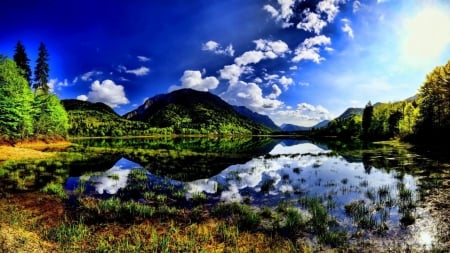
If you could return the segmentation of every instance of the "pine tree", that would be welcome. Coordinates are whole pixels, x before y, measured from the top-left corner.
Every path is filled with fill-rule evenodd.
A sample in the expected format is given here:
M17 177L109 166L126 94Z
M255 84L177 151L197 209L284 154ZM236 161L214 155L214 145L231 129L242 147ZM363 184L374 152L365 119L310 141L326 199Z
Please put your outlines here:
M30 60L27 55L25 49L23 45L19 40L16 45L15 52L13 58L16 63L17 67L21 69L22 71L22 75L28 82L31 86L31 78L32 72L29 64Z
M48 63L49 57L48 51L43 43L41 43L38 50L38 58L36 62L36 65L34 73L34 80L35 82L33 86L34 90L41 89L46 93L48 93L49 89L48 85L46 84L48 83L49 67Z
M367 105L365 107L363 112L362 121L362 126L363 136L361 136L365 139L368 139L369 137L369 130L371 126L372 122L373 112L373 107L370 101L369 101Z

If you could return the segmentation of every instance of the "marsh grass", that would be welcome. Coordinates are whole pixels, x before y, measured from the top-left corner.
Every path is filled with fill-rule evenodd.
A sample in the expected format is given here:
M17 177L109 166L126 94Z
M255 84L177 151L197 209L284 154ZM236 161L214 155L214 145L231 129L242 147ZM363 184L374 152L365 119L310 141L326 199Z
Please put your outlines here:
M41 191L44 193L54 195L64 200L64 199L68 199L69 196L68 195L65 190L63 185L59 183L51 182L44 186Z

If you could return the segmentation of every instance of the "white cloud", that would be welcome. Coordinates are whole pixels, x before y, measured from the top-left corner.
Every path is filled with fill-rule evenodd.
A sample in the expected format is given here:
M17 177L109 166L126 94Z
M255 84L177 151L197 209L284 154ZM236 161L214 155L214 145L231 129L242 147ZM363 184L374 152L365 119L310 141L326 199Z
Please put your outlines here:
M208 51L221 55L234 56L235 51L234 50L232 44L228 45L226 48L222 48L222 46L218 43L214 41L211 40L203 44L202 45L202 50L204 51Z
M254 50L252 50L244 53L240 56L236 58L235 59L235 63L238 65L243 66L260 62L261 60L265 58L265 54L263 52Z
M324 0L320 2L319 2L317 6L317 8L319 11L327 14L327 20L328 22L332 22L338 13L339 12L338 3L341 1L333 0Z
M76 99L78 100L85 101L89 100L87 99L89 98L85 95L80 95L79 96L78 95Z
M215 89L218 86L219 82L215 77L211 76L204 78L202 78L202 73L199 71L190 70L186 70L183 75L180 79L181 83L181 86L171 86L168 91L171 91L184 88L188 88L200 91L207 91Z
M70 85L67 79L62 80L64 81L59 81L56 77L55 79L50 79L48 83L47 84L48 87L50 92L54 92L56 90L60 90L63 88L61 87L66 87Z
M332 116L328 110L324 107L320 105L315 106L307 103L299 103L295 109L289 106L277 110L270 113L270 117L274 120L275 123L280 125L286 123L298 125L303 126L312 126L324 120L331 120Z
M99 76L103 74L103 72L99 71L89 71L91 72L87 72L82 75L81 74L81 79L84 81L93 81L93 77Z
M242 67L235 64L231 64L233 65L225 65L223 69L219 70L220 78L224 79L229 80L230 84L237 83L239 79L239 78L244 71L244 70Z
M290 51L288 46L285 42L281 40L273 41L263 39L259 39L254 41L256 45L256 50L258 50L268 53L266 52L271 52L277 56L282 56L286 53Z
M283 87L286 91L290 85L294 84L294 80L291 78L287 78L286 76L282 76L279 80L279 82Z
M136 69L134 69L128 70L130 69L125 69L125 73L137 75L135 76L143 76L147 75L150 71L150 69L146 67L142 66Z
M450 49L450 23L449 8L426 7L420 10L420 12L413 16L409 16L404 22L404 25L401 30L400 41L401 39L400 47L401 46L403 61L408 65L418 67L425 67L432 68L443 54L446 50Z
M305 9L303 13L304 17L302 21L297 24L297 28L300 29L310 32L313 32L317 34L320 34L323 28L327 25L326 21L322 20L320 15L314 12L312 12L308 9Z
M270 99L275 99L280 95L281 95L282 92L280 88L275 84L273 84L272 87L272 92L266 97Z
M149 58L145 56L137 56L138 60L141 62L146 62L150 61L150 58Z
M125 88L121 85L116 84L111 80L108 79L101 82L97 80L92 83L90 89L91 89L87 96L85 95L78 95L77 99L86 101L95 102L102 102L108 105L113 108L117 107L124 104L128 104L129 100L126 97L124 89Z
M354 13L358 12L361 7L361 2L357 0L355 0L353 3L353 13Z
M281 101L267 97L263 97L263 93L261 89L257 84L253 83L248 83L241 81L231 84L231 83L226 91L220 94L220 97L226 101L231 104L240 106L241 105L245 106L257 112L262 112L266 110L273 110L277 108L283 104Z
M323 46L331 44L331 39L328 37L324 35L320 35L311 38L305 39L297 48L294 53L295 55L293 59L291 60L294 62L298 62L302 60L311 60L316 63L320 63L324 58L320 56L319 51L320 53L320 46Z
M310 85L310 83L306 82L298 82L298 85L306 87Z
M349 37L353 39L354 37L353 29L351 28L349 22L350 24L350 20L349 20L345 18L341 19L341 20L343 23L342 31L348 34Z
M274 18L277 22L281 22L283 28L287 28L293 25L293 23L289 22L290 18L293 16L294 12L293 13L293 8L295 1L296 0L278 0L279 9L277 9L271 5L266 5L262 8L270 14L272 18Z

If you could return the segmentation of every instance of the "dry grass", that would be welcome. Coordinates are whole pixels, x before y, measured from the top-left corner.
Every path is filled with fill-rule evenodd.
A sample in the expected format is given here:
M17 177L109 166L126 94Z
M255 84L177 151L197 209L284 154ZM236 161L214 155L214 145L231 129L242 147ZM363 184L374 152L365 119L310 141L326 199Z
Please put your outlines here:
M13 146L0 146L0 161L13 160L43 159L56 157L57 153L53 152L43 152L43 150L49 150L47 149L56 150L61 150L66 148L70 146L70 142L63 141L48 143L41 141L36 141L34 142L30 142L18 143Z

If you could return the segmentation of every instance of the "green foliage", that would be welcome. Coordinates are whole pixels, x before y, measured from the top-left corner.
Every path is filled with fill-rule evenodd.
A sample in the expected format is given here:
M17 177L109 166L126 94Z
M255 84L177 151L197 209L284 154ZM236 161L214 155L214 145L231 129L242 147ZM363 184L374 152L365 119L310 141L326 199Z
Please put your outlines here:
M26 79L29 84L31 84L31 73L32 75L31 69L29 63L30 59L28 57L26 53L25 48L21 43L19 40L16 45L15 52L13 58L18 68L22 70L22 76Z
M425 81L421 87L418 96L420 113L417 126L418 134L422 136L428 136L435 140L447 135L450 128L450 60L445 64L447 65L437 67L427 76Z
M64 137L67 135L68 123L68 117L58 98L53 94L48 94L45 89L38 89L34 94L23 76L23 70L19 69L14 61L2 57L0 60L0 140L16 141L34 137L43 138Z
M61 104L58 98L53 94L48 94L41 90L37 90L35 94L35 99L33 105L35 112L34 116L35 128L35 134L38 136L45 136L49 137L58 136L66 137L69 126L68 117L67 113Z
M49 67L48 62L49 58L49 54L44 44L40 42L40 45L38 49L38 58L36 61L36 66L34 72L34 80L35 82L33 86L35 90L41 89L46 93L48 93L49 89L48 85L46 84L48 83Z
M29 137L33 132L31 110L32 112L32 107L33 95L29 87L27 82L16 65L14 61L4 58L0 58L0 139L6 139L12 141Z

